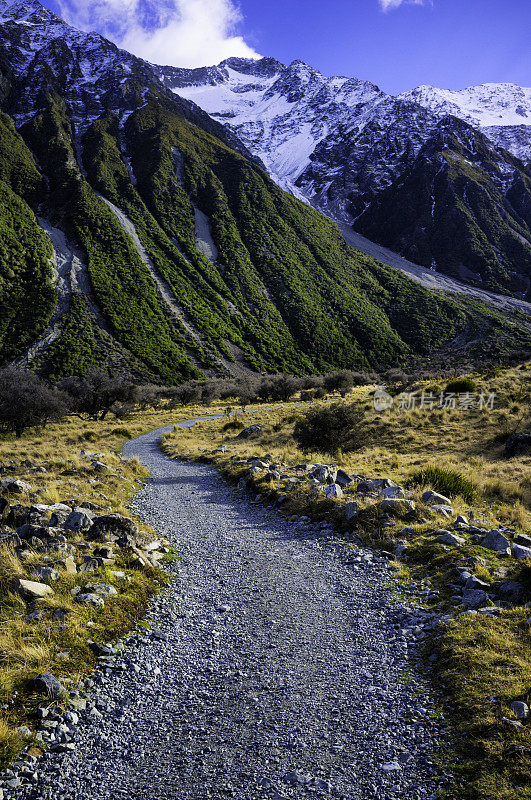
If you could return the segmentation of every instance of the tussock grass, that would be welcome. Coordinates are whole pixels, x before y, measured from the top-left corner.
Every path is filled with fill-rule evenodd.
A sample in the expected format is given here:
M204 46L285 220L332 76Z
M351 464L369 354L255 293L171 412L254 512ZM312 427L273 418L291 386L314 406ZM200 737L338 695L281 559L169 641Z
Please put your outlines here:
M423 487L428 486L447 497L452 498L460 497L467 502L472 503L476 495L476 491L471 481L466 479L460 474L454 470L435 466L427 466L417 470L405 481L404 486L409 487L419 486Z

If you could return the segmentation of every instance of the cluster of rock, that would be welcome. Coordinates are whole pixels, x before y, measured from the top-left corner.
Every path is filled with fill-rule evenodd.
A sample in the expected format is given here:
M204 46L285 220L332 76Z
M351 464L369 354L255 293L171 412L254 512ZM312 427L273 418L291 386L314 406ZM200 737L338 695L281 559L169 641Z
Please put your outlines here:
M98 514L94 507L83 506L73 507L64 503L24 505L0 495L0 542L9 543L22 565L28 563L28 578L19 578L14 583L13 589L34 607L27 616L28 621L36 621L45 616L45 611L38 606L42 600L55 594L53 586L63 574L84 576L96 573L103 568L112 568L117 558L126 559L128 565L135 568L156 566L168 548L164 541L143 531L130 519L116 513ZM107 598L117 593L116 587L97 581L77 584L70 592L77 602L97 607L103 607ZM10 492L31 493L31 486L10 479L9 484L4 481L2 487ZM122 570L111 569L111 576L127 583L130 579ZM63 619L67 612L56 609L53 613L56 618ZM35 555L39 556L39 564L35 567Z
M368 478L362 475L348 473L333 465L310 463L288 464L284 462L278 463L268 456L252 456L245 460L248 468L239 485L243 489L251 478L265 484L309 485L311 496L338 499L337 508L346 521L355 525L358 514L373 505L377 513L379 524L384 528L395 528L399 519L411 522L428 522L412 498L412 493L387 478ZM422 508L454 522L448 527L436 527L424 532L445 548L461 548L469 543L494 551L499 558L518 559L531 558L531 537L506 527L491 529L487 528L488 521L481 511L470 510L470 519L463 515L455 516L451 499L432 490L422 493ZM515 580L496 580L490 583L474 575L474 568L487 565L485 559L476 557L470 559L467 567L455 567L455 583L448 587L453 590L452 603L467 611L491 614L499 613L500 608L520 605L528 599L525 587ZM412 528L404 527L398 533L398 538L394 539L394 557L408 560L407 541L416 531ZM501 577L510 570L501 566L494 577ZM279 501L284 501L287 495L280 494Z

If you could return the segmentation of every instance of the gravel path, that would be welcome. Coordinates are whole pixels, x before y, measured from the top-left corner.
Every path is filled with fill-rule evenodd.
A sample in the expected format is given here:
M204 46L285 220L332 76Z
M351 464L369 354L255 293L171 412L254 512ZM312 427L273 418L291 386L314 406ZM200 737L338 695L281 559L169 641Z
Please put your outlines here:
M165 596L154 603L148 617L152 629L139 628L112 665L97 672L89 692L97 705L75 729L73 753L45 756L45 770L38 765L34 789L17 796L43 800L99 800L105 798L197 800L231 798L246 800L318 797L333 797L351 800L417 800L431 797L436 787L430 757L442 734L426 687L407 656L416 646L402 627L427 621L422 613L391 597L389 568L384 558L364 549L351 550L331 539L329 530L303 519L289 523L273 508L252 502L249 495L228 486L212 467L171 461L156 446L163 428L129 442L124 449L126 456L138 456L151 471L151 479L134 499L133 509L175 544L183 559L175 566L178 577Z

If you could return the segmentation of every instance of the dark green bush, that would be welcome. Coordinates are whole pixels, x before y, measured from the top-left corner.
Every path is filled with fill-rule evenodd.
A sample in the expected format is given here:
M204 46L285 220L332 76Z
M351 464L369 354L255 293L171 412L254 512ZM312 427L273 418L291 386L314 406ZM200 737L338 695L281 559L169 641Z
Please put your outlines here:
M332 455L340 450L347 452L357 450L364 446L367 440L367 432L365 424L365 411L361 406L336 403L328 407L315 409L310 411L296 423L293 434L294 441L304 452L315 451L327 453Z
M405 487L420 486L429 486L434 490L450 498L460 496L467 502L471 502L475 499L476 491L472 483L457 472L447 468L442 468L434 466L428 466L414 472L405 482Z
M476 391L477 386L475 381L470 378L460 378L448 382L446 386L446 392L457 393L473 392Z
M223 425L222 429L224 432L234 430L240 430L244 429L245 425L239 418L236 417L231 420Z

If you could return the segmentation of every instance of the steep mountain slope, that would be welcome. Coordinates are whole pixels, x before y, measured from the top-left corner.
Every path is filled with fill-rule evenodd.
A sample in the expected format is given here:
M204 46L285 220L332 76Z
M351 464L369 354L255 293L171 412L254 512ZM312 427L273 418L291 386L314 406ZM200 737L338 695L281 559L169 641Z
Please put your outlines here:
M313 209L280 189L230 130L166 88L153 68L97 35L77 32L34 0L12 3L0 2L0 78L2 114L0 121L0 187L7 211L0 219L0 256L3 317L0 359L4 363L20 357L55 376L82 373L98 362L143 378L174 383L207 372L222 374L238 369L302 372L342 367L394 365L438 349L455 338L479 340L483 354L499 353L507 346L525 346L527 332L491 313L472 311L430 292L347 247L336 226ZM61 302L56 307L53 264L61 274L58 286ZM31 341L36 360L24 354Z
M525 295L529 289L529 279L523 284L519 265L524 264L530 254L524 240L528 229L523 222L529 215L521 192L517 191L513 173L505 171L510 157L496 158L485 137L454 117L447 117L441 121L408 171L381 193L361 215L356 222L356 229L369 238L376 236L388 247L399 250L416 263L425 265L436 264L439 269L462 280L479 280L501 291L505 289ZM526 195L531 189L531 180L520 172L515 158L515 170L524 184ZM505 181L509 182L510 190L504 192Z
M348 78L327 78L299 60L286 67L271 59L257 60L229 59L216 67L194 70L156 68L165 85L179 95L191 99L237 133L251 151L260 157L278 183L343 223L349 223L378 242L396 247L401 254L417 258L420 264L454 275L489 289L528 297L531 274L531 232L529 228L529 169L493 142L511 146L519 154L528 155L531 127L515 124L531 116L531 91L508 84L488 85L453 93L425 86L394 99L369 83ZM467 247L456 237L447 237L444 252L435 247L429 251L419 239L426 238L418 226L410 226L408 235L384 235L379 224L380 194L399 181L430 195L430 173L417 170L417 160L433 156L433 166L438 165L437 150L428 145L432 138L439 139L449 113L458 116L468 127L468 133L455 122L464 137L472 140L475 135L472 125L483 126L481 156L490 166L482 170L480 186L487 188L480 217L470 207L460 228L460 236L473 243L481 231L481 247ZM461 215L450 184L444 190L445 201L454 205L448 209L448 217ZM485 224L489 216L496 221L495 225ZM423 175L429 183L418 186ZM469 183L479 176L468 174ZM439 182L448 174L443 170Z

